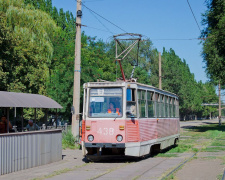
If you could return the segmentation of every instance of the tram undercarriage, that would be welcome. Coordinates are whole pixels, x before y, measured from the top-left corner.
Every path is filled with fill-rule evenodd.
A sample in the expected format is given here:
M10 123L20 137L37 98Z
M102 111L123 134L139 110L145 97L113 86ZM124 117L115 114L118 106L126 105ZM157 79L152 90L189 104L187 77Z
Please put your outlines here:
M85 143L86 153L87 151L86 155L95 155L99 156L104 155L125 155L125 144L123 143Z
M84 143L83 150L86 152L84 153L87 158L92 160L96 160L101 157L102 158L112 156L112 158L116 157L123 157L127 156L132 157L140 157L156 153L158 153L162 150L167 148L173 145L176 145L179 139L179 135L175 135L169 137L160 139L159 141L155 141L154 143L151 143L151 141L142 142L130 143Z

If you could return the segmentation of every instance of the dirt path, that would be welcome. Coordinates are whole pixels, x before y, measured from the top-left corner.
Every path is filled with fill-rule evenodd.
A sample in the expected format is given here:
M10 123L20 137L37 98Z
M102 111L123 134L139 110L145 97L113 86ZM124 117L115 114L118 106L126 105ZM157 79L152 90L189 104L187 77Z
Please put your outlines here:
M194 180L214 180L218 179L221 180L225 172L225 165L224 161L225 157L225 152L223 151L219 151L221 152L201 152L197 153L195 157L190 161L188 162L172 176L176 180L185 180L189 179ZM207 120L203 121L197 121L185 122L181 122L181 130L184 131L189 128L195 126L197 126L209 124L217 124L219 120ZM197 146L196 147L196 148L201 149L201 145ZM200 139L198 144L201 144L201 141L205 141Z
M206 157L204 158L202 158L194 159L186 164L185 164L183 168L176 173L175 178L175 179L180 180L215 180L219 178L219 177L222 178L222 172L224 171L224 167L225 165L222 165L222 160L220 159L210 159Z
M101 180L110 179L138 180L151 179L161 179L164 177L177 167L195 154L194 152L173 153L178 156L172 156L160 157L156 156L143 159L139 161L119 161L99 163L86 163L83 159L82 154L80 150L63 150L63 160L58 162L21 171L0 176L0 179L15 180L34 179L38 180L45 179L61 180L62 179L66 180L71 179L103 179ZM214 180L219 179L221 180L225 169L225 151L221 151L217 152L199 152L173 175L173 179L180 180ZM217 123L217 121L196 121L192 122L181 122L181 130L184 131L190 127L197 126L208 123ZM208 139L201 138L197 140L195 148L199 149L206 144L210 144ZM182 138L185 140L190 139L190 135ZM220 141L224 141L221 138Z

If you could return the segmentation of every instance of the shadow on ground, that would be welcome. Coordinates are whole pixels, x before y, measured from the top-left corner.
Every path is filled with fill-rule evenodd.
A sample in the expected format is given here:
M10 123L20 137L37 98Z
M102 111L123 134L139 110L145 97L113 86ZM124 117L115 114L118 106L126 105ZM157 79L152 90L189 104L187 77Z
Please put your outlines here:
M220 125L217 123L215 123L205 122L203 123L208 125L196 126L184 126L181 128L185 129L189 129L193 130L197 132L205 132L211 130L215 130L224 132L225 130L225 124Z
M109 155L105 156L100 156L102 157L97 156L93 156L88 158L86 157L81 160L85 162L86 163L92 162L97 163L127 163L138 162L149 158L153 158L157 156L160 153L165 153L178 146L176 145L174 145L169 147L165 149L164 149L159 152L154 152L150 154L140 157L124 156Z

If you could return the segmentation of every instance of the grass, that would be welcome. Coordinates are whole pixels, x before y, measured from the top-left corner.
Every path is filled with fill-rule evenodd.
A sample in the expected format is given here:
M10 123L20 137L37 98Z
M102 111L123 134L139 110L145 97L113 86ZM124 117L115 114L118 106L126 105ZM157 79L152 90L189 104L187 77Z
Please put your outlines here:
M43 177L31 179L34 180L42 180L46 179L51 178L58 175L72 171L78 168L81 168L87 165L88 164L84 164L80 166L75 166L71 168L66 168L61 170L55 171L52 173L48 175L43 176Z
M176 157L176 153L193 152L197 152L201 151L206 152L215 152L224 151L225 149L225 126L224 124L220 126L216 124L211 124L213 125L208 125L193 127L189 127L181 132L181 139L176 147L168 150L164 153L161 153L156 156L161 157ZM187 138L183 138L182 140L182 136L185 137L189 137Z
M222 165L225 165L225 156L221 156L223 157L220 157L223 161Z
M178 157L178 155L174 153L161 153L156 156L158 157Z
M217 157L215 156L209 156L207 157L203 157L202 159L210 160L217 159Z
M69 148L70 149L75 149L79 148L78 145L75 144L75 137L73 135L71 130L66 131L68 132L63 132L62 135L62 148L65 149Z
M225 151L225 124L224 124L220 126L216 124L212 124L214 125L209 125L188 127L187 129L183 129L182 128L180 141L176 147L168 150L164 153L161 153L156 156L163 157L175 157L175 155L179 153L190 152L214 152ZM222 159L222 165L225 164L225 156L208 156L210 157L205 157L203 158L210 159L218 159L216 158ZM177 172L173 172L170 176L166 178L166 180L175 179L177 179L175 175L176 173ZM218 179L222 179L222 175L221 174L217 176ZM198 158L196 155L193 159Z
M217 138L217 141L212 142L211 146L225 146L225 140L218 140Z
M223 174L221 174L217 176L217 178L218 180L222 180Z
M214 152L225 151L225 146L224 148L216 146L214 147L207 147L201 150L204 152Z

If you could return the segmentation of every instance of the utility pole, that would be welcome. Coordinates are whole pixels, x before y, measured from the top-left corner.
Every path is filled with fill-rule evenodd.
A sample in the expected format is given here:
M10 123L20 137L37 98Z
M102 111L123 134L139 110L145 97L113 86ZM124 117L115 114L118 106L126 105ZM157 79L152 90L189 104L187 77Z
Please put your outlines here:
M81 6L81 0L77 0L77 5L76 24L76 31L75 48L75 52L74 71L74 78L73 97L73 106L71 111L72 113L72 132L77 141L78 141L79 135L79 123L80 117L79 119L80 113L80 77L81 69L80 65L81 59L81 19L82 15Z
M219 125L221 125L221 91L220 80L219 82L219 88L218 86L219 90Z
M161 53L159 51L159 89L162 89L162 85L161 78L162 78L161 73Z

